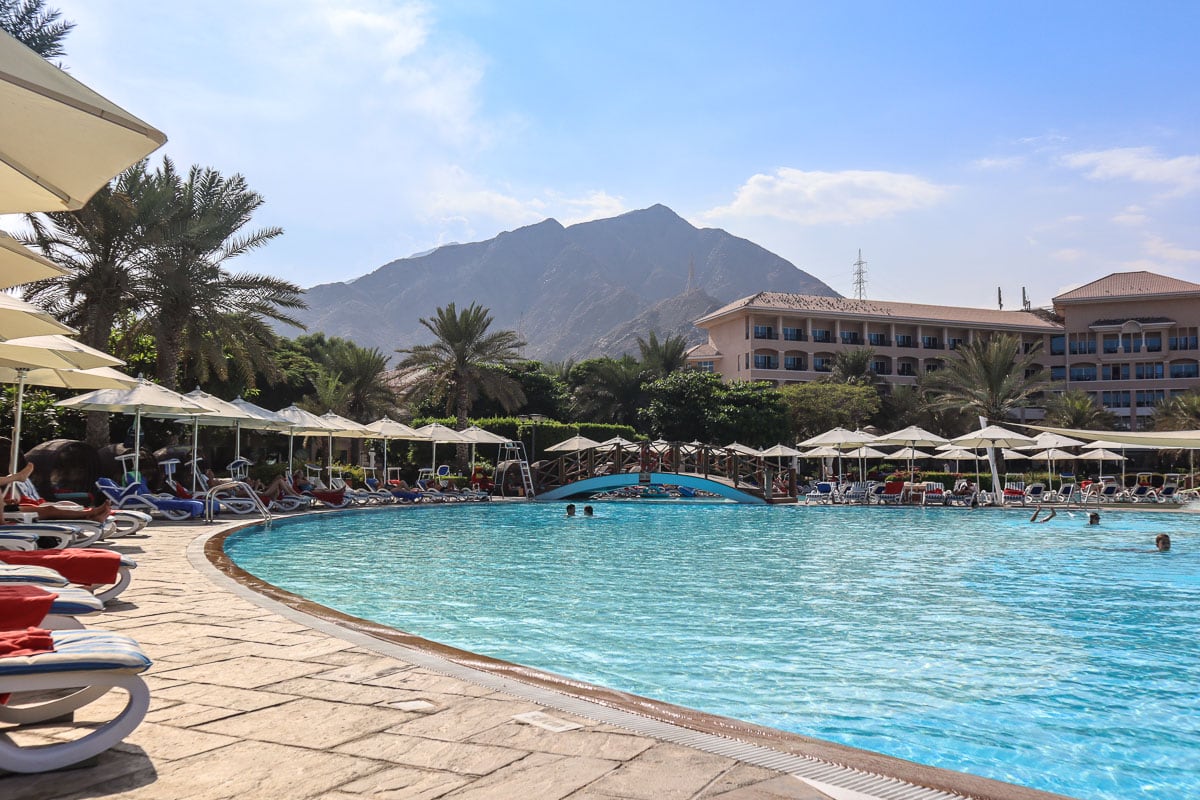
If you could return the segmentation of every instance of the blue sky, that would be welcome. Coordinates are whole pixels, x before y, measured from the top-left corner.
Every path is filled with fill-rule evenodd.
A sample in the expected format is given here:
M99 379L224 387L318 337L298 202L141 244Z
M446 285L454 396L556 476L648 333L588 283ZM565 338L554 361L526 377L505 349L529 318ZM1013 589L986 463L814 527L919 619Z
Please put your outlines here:
M267 199L254 224L282 226L286 234L266 248L228 263L231 268L275 274L305 285L358 277L391 260L448 242L480 240L551 216L566 224L663 203L697 225L722 228L771 249L848 295L859 248L867 262L869 298L994 307L999 284L1007 308L1018 308L1023 285L1036 306L1067 289L1114 271L1145 269L1200 282L1200 65L1195 48L1200 4L1188 2L940 2L542 3L478 0L437 3L295 0L152 2L128 0L49 0L78 26L65 42L70 73L168 134L165 152L182 166L197 163L244 176Z

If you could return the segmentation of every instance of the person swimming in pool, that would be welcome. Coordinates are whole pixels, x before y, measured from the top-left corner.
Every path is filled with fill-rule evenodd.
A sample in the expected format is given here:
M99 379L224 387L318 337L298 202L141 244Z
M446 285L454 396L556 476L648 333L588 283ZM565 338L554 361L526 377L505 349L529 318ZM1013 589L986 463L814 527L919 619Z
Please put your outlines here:
M1057 515L1057 511L1053 508L1049 509L1049 513L1043 518L1041 520L1037 519L1043 508L1039 505L1031 517L1030 522L1044 523L1048 522Z
M1100 514L1097 512L1090 512L1088 516L1088 525L1100 525Z
M584 505L583 512L585 517L594 517L594 508L590 505Z
M576 514L576 506L573 504L568 504L565 509L567 517L574 517Z
M1170 550L1171 546L1171 541L1169 535L1165 533L1159 533L1155 539L1155 547L1158 552L1166 552Z

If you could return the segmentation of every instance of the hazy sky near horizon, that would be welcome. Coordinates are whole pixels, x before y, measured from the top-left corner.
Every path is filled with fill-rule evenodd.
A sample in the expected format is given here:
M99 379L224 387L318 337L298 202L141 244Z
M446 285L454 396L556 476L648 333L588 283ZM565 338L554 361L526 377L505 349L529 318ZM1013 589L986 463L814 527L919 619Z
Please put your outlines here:
M1200 282L1200 63L1195 44L1200 4L1189 2L663 2L534 3L517 0L452 0L430 3L371 0L257 0L165 3L146 0L48 0L75 24L62 63L74 76L169 135L163 152L183 167L195 163L242 175L267 199L253 226L280 225L286 234L263 249L227 263L230 269L272 273L306 286L365 275L388 261L450 242L476 241L550 217L569 224L663 203L693 223L749 238L850 296L856 253L863 250L870 298L992 307L1002 285L1005 308L1018 308L1023 285L1034 304L1110 272L1145 269Z

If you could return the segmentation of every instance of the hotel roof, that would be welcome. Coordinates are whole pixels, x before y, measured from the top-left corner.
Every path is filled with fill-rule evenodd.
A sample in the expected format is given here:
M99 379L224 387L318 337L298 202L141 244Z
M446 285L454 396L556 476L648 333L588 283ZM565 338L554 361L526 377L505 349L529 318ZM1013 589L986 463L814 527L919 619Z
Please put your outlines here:
M753 311L789 311L833 315L890 317L899 320L997 326L1007 328L1061 330L1063 326L1026 311L1010 311L886 301L867 300L773 292L762 292L733 302L695 321L698 326L741 309Z
M1137 297L1141 298L1146 296L1200 293L1200 284L1144 271L1136 271L1111 274L1053 298L1053 303Z

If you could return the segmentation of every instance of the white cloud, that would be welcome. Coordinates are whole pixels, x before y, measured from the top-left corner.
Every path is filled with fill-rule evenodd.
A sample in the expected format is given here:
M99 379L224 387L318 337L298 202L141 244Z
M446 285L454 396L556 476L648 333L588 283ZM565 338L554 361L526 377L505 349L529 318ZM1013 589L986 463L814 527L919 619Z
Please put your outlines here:
M1165 259L1169 261L1184 262L1200 261L1200 250L1182 247L1165 241L1162 237L1155 235L1148 235L1145 240L1144 245L1146 252L1150 255L1160 259Z
M1143 213L1144 209L1140 206L1136 205L1129 205L1119 213L1110 218L1112 222L1123 225L1136 226L1142 225L1149 221L1149 217Z
M971 166L979 170L1000 171L1012 169L1022 166L1027 162L1024 156L1011 156L1009 157L984 157L971 162Z
M703 213L701 217L708 220L732 217L770 217L802 225L855 224L890 217L898 213L934 205L945 197L951 187L939 186L915 175L880 171L851 170L838 172L806 171L781 167L773 175L755 174L738 190L732 203Z
M567 226L583 222L612 217L623 213L628 210L622 198L613 196L602 190L596 190L588 193L582 197L573 199L569 198L561 199L557 204L565 210L558 218L563 225Z
M1051 253L1051 258L1057 261L1070 263L1078 261L1086 256L1086 252L1078 248L1062 248Z
M1122 179L1140 183L1162 184L1170 187L1173 194L1183 194L1200 188L1200 156L1195 155L1171 157L1161 157L1153 147L1131 147L1070 154L1063 157L1061 162L1070 167L1082 170L1089 179L1100 180Z

